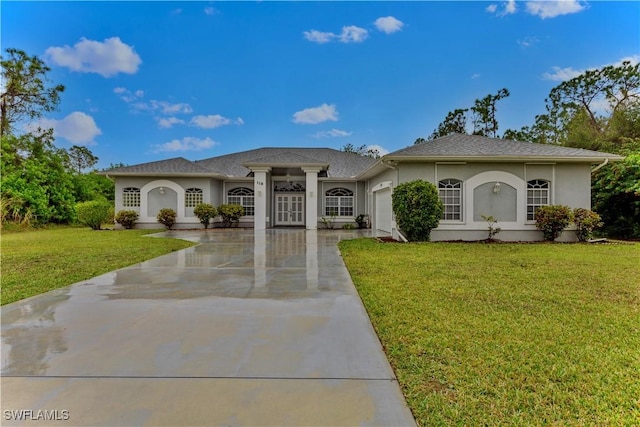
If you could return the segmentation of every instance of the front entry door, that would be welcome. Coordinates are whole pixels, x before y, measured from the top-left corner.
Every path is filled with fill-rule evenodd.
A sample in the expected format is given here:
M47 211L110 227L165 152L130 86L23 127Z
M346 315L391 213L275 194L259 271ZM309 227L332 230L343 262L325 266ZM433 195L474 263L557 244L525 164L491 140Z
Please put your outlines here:
M304 208L304 193L298 194L275 194L276 202L276 218L275 225L296 226L304 226L305 215Z

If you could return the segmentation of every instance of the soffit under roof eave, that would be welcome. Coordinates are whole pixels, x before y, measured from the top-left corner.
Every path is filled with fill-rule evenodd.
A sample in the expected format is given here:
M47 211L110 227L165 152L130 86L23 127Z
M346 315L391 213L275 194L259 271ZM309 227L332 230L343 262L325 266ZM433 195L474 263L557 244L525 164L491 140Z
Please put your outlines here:
M618 161L625 158L617 155L606 156L583 156L579 157L575 156L497 156L493 155L481 156L451 156L386 156L384 160L396 162L492 162L557 162L580 163L601 163L606 160L613 161Z
M160 173L138 172L117 172L101 171L96 174L101 175L112 177L160 177L164 178L173 177L189 177L210 178L227 179L231 176L224 175L217 173Z
M323 169L329 169L329 163L270 163L272 162L264 163L259 163L250 162L241 164L248 169L255 168L267 168L265 167L274 168L309 168L313 168L315 167Z

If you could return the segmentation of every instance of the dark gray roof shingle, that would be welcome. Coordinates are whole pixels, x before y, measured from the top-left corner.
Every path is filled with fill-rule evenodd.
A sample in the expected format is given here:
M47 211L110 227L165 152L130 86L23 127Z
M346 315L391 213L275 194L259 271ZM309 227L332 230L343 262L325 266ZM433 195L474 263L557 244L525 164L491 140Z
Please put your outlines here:
M157 174L161 175L178 174L197 174L210 173L210 172L193 162L181 157L179 157L170 159L116 168L106 171L111 174Z
M524 142L464 134L451 134L431 141L407 147L389 154L390 158L403 157L447 157L451 158L462 157L538 157L561 158L586 158L601 157L618 158L611 154L575 148L564 147L555 145Z

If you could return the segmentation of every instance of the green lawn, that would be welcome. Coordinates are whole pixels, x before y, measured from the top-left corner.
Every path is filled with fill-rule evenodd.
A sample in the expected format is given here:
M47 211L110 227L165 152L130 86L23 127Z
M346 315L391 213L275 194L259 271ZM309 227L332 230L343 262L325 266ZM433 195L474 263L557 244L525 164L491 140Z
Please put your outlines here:
M3 233L1 237L1 301L2 305L74 283L98 275L193 245L189 242L175 239L166 239L143 237L147 234L157 232L161 230L108 230L96 231L85 228L60 228L48 230L38 230L13 233Z
M428 243L422 244L381 244L371 238L340 242L341 252L400 383L409 405L420 425L640 425L640 245Z

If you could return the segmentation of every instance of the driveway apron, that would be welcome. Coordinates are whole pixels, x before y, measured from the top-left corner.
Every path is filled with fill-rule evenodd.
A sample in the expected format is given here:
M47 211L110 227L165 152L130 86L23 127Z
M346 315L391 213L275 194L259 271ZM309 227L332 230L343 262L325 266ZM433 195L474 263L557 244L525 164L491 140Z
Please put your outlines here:
M416 425L335 244L341 239L358 236L357 232L332 230L269 229L265 230L169 231L163 235L195 241L198 245L2 307L1 425L145 426L279 425Z

